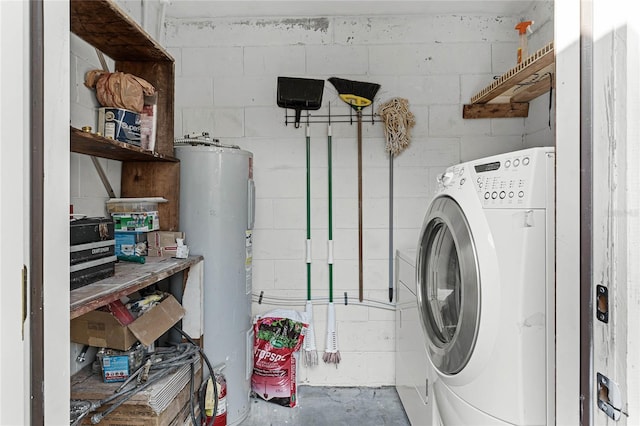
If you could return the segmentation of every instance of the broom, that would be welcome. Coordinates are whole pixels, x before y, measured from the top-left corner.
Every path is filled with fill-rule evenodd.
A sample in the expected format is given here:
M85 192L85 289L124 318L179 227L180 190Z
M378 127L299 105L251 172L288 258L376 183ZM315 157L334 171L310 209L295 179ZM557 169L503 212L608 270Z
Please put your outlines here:
M335 310L333 302L333 252L332 223L332 141L331 126L329 123L327 141L328 159L328 254L329 276L329 298L327 322L327 336L325 352L322 359L326 363L335 363L336 365L340 362L341 358L340 354L338 350L336 327Z
M305 333L303 344L303 348L305 352L305 356L304 361L307 366L317 365L318 359L313 326L313 309L311 299L311 232L310 209L310 131L308 123L306 129L306 187L307 191L306 200L307 220L306 249L307 279L307 300L305 306L305 310L309 325Z
M363 302L363 266L362 205L362 109L372 104L374 98L380 87L379 84L355 81L332 77L328 79L333 85L339 93L339 97L356 111L358 129L358 197L359 253L359 301Z

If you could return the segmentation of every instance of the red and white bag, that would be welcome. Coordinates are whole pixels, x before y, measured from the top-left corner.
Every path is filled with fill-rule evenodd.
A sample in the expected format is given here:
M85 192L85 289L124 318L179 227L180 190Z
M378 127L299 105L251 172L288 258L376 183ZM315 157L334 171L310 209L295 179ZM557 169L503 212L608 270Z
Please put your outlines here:
M268 401L287 407L293 407L297 405L296 353L302 347L304 332L308 326L305 313L296 311L276 310L257 317L254 322L254 365L251 383L254 394Z

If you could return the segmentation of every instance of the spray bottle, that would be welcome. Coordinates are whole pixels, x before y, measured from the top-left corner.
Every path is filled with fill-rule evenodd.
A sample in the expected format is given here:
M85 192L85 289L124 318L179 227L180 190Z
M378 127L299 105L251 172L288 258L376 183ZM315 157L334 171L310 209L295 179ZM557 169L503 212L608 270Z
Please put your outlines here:
M521 64L522 60L528 58L527 43L527 32L531 33L532 31L530 27L534 24L534 21L522 21L514 27L519 33L519 46L517 52L517 64Z

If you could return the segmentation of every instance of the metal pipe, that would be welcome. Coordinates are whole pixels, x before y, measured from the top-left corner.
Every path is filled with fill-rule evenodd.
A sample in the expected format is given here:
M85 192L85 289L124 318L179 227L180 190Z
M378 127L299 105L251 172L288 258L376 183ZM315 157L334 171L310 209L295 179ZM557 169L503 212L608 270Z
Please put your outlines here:
M581 0L580 5L580 149L580 288L579 292L580 310L580 365L579 369L580 383L580 425L593 425L593 328L593 295L594 287L592 282L593 270L593 238L592 234L593 220L593 42L593 7L592 0Z
M44 17L42 0L32 0L29 4L30 38L30 160L30 244L30 356L30 425L44 425L44 320L43 277L44 177Z

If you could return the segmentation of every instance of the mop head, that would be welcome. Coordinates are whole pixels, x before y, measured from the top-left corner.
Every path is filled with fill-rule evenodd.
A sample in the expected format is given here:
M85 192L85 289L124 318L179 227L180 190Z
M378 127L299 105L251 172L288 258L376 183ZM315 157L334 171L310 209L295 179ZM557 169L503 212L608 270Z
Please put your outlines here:
M339 362L340 364L341 357L340 353L338 349L337 338L334 303L329 303L328 308L327 335L326 347L325 352L323 356L323 361L326 363L332 363L336 364L336 369Z
M304 362L306 366L313 366L318 364L318 358L315 340L315 335L313 327L313 312L312 305L311 301L306 301L305 311L307 315L309 325L305 332L303 344L304 354Z
M394 98L389 101L381 105L378 109L378 114L384 122L384 132L386 140L386 150L395 156L407 148L410 142L410 130L415 124L415 120L414 116L409 109L409 103L407 99L401 98Z

